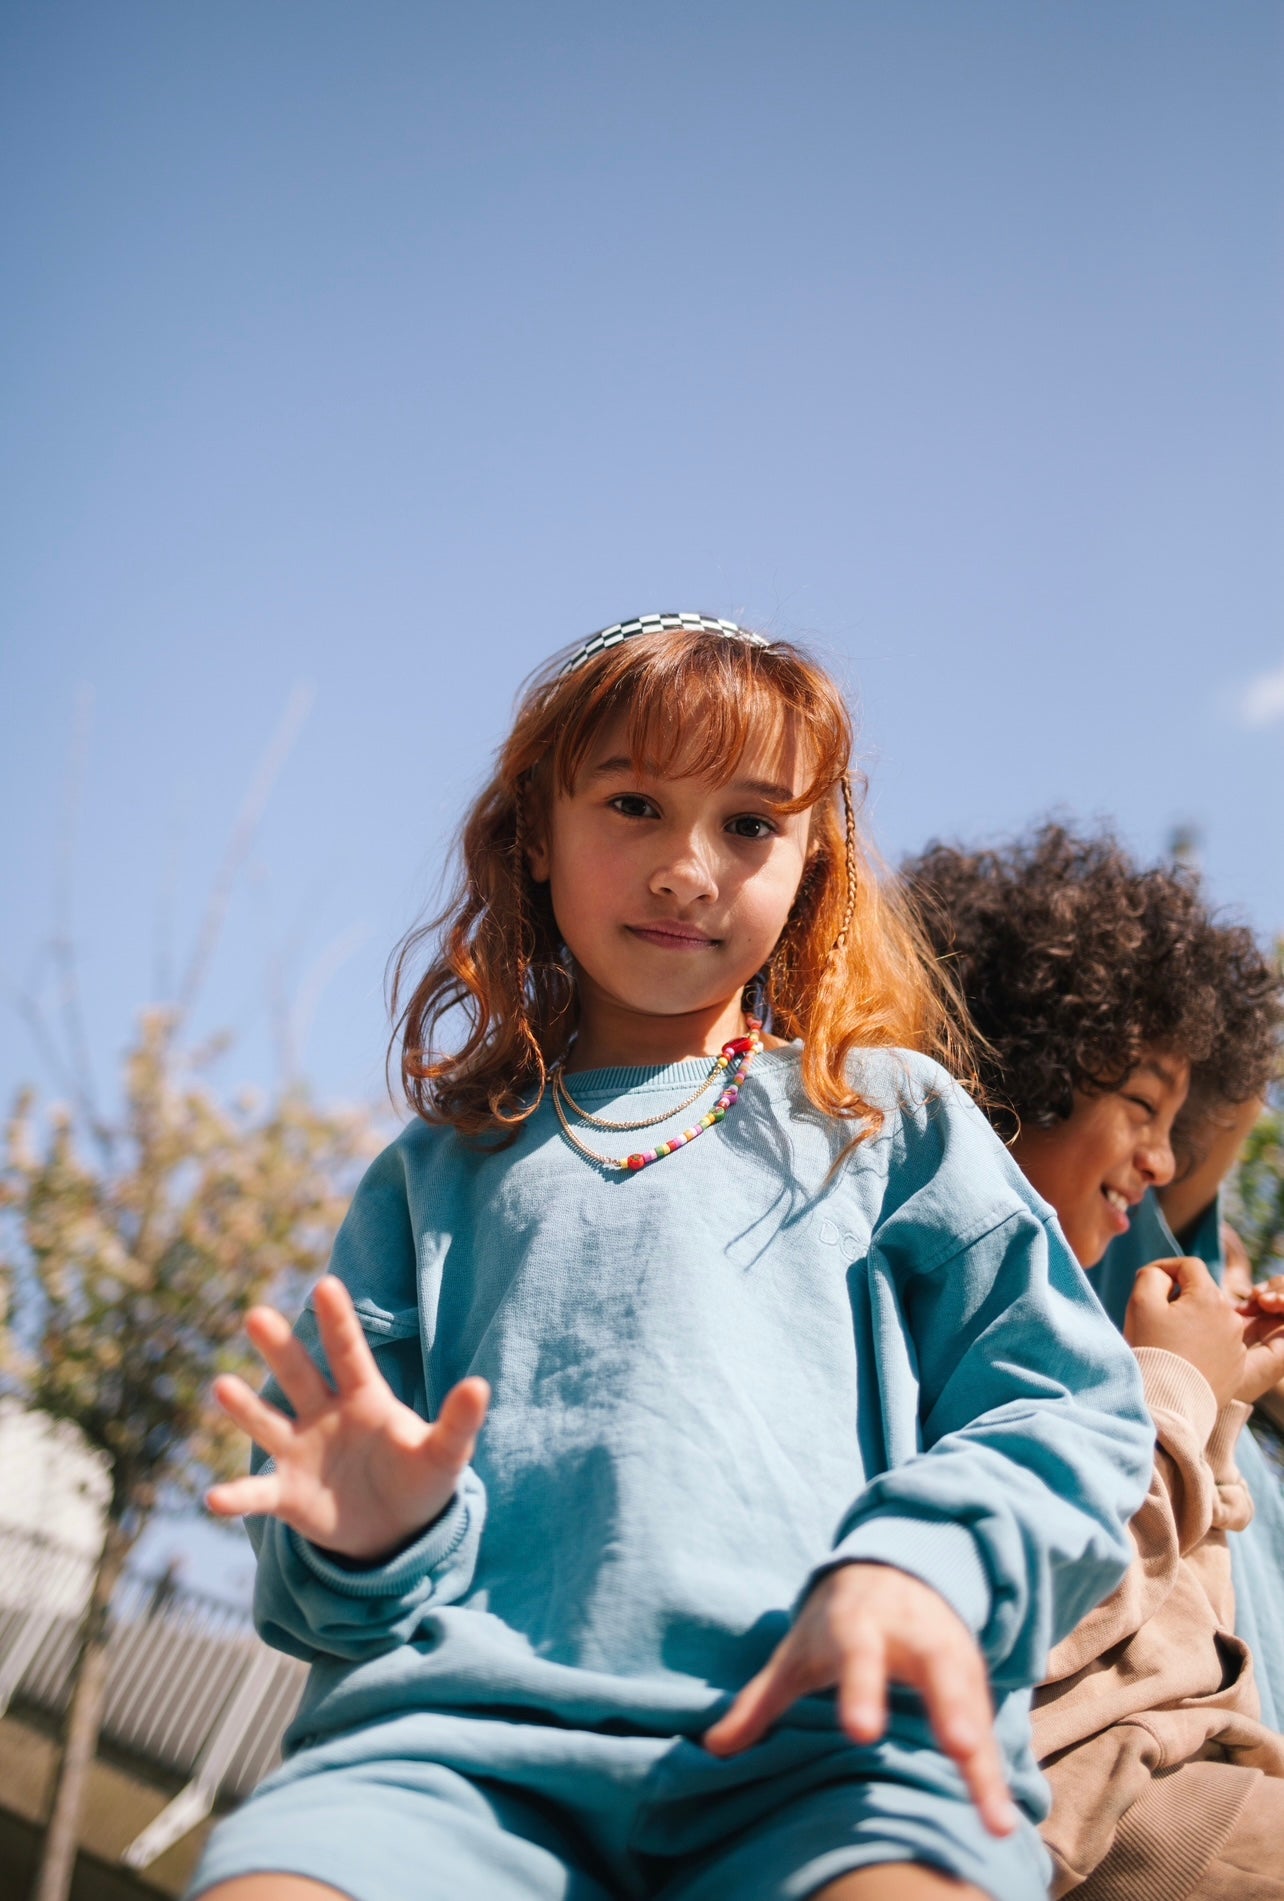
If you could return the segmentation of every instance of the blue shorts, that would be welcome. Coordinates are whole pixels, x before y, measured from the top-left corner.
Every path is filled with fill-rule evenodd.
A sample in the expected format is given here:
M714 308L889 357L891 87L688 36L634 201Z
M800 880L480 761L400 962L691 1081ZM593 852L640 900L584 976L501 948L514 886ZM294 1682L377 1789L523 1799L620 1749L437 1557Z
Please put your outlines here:
M300 1750L213 1832L188 1895L190 1901L221 1880L271 1872L310 1877L361 1901L665 1901L800 1901L853 1869L895 1861L921 1863L973 1884L998 1901L1042 1901L1052 1868L1031 1822L1003 1841L987 1835L953 1765L933 1750L888 1742L863 1750L836 1733L782 1727L746 1754L723 1762L686 1738L607 1734L486 1718L417 1714L397 1717Z

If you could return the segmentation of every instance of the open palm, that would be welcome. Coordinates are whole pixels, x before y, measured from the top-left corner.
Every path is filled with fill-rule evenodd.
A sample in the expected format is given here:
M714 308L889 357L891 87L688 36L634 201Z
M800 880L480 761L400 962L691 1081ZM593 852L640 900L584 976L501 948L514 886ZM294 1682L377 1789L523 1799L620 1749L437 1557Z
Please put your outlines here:
M489 1390L481 1378L467 1378L449 1392L435 1421L429 1423L395 1397L377 1367L345 1286L331 1275L319 1282L313 1301L333 1384L328 1383L284 1317L271 1307L254 1308L247 1317L246 1330L294 1411L294 1418L263 1400L241 1379L226 1375L214 1383L218 1404L271 1457L274 1469L213 1487L206 1496L209 1509L219 1516L262 1515L277 1517L312 1542L354 1562L375 1563L391 1556L446 1510L472 1452L487 1410Z

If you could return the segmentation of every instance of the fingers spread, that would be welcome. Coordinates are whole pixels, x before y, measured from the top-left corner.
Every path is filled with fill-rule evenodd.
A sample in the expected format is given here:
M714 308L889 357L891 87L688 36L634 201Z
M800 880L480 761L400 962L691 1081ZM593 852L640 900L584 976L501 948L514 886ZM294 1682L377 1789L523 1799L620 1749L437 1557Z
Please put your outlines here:
M871 1627L854 1639L846 1654L839 1683L839 1718L843 1730L857 1743L870 1743L878 1740L884 1733L887 1721L887 1669L885 1645L881 1633Z
M952 1646L923 1654L918 1685L939 1743L960 1768L987 1829L998 1837L1010 1833L1018 1821L1007 1788L993 1729L993 1716L988 1688L978 1654L971 1650L955 1653Z
M433 1424L428 1443L432 1458L445 1470L457 1475L470 1460L489 1405L490 1389L483 1379L472 1377L457 1384L447 1395Z
M997 1837L1004 1837L1012 1833L1018 1825L1019 1817L1009 1792L997 1744L991 1730L960 1764L977 1808L988 1831Z
M247 1477L212 1487L206 1494L205 1502L209 1510L217 1516L278 1515L281 1504L281 1486L276 1473L264 1473L254 1477Z
M303 1417L315 1414L333 1399L333 1393L306 1349L281 1314L268 1306L251 1309L245 1320L246 1332L298 1416Z
M788 1690L786 1674L779 1661L790 1639L786 1638L764 1670L751 1680L739 1694L731 1708L704 1736L704 1746L717 1755L731 1755L751 1746L758 1741L795 1698L798 1692Z
M256 1444L273 1457L278 1457L288 1445L293 1434L293 1424L286 1415L259 1398L245 1382L233 1374L217 1378L213 1387L214 1396L221 1408Z
M370 1381L382 1380L346 1286L334 1276L328 1274L318 1284L313 1297L323 1344L333 1380L340 1393L349 1394Z

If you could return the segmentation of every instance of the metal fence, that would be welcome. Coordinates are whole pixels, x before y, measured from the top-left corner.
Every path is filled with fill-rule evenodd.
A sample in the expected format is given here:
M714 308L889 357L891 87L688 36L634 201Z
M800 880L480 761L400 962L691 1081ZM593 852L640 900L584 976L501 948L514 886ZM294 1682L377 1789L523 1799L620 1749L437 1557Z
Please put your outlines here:
M186 1780L183 1790L128 1849L124 1859L134 1867L145 1867L220 1802L239 1800L279 1761L281 1737L298 1704L307 1667L262 1645L245 1612L173 1582L127 1571L113 1599L108 1644L108 1682L102 1738L140 1764ZM0 1526L0 1716L13 1703L54 1717L66 1710L81 1614L88 1597L93 1565L85 1556L40 1534Z

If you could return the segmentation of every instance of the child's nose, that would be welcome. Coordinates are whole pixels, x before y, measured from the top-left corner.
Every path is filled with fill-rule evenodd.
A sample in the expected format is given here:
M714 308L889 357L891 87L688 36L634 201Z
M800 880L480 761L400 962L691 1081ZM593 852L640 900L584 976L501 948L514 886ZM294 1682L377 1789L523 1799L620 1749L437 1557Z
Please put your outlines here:
M678 846L654 872L651 882L651 889L655 895L669 895L684 903L716 895L716 880L707 854L701 848L698 840L690 839Z
M1136 1159L1140 1170L1152 1186L1160 1188L1172 1181L1176 1171L1176 1161L1170 1138L1164 1136L1151 1139L1139 1151Z

